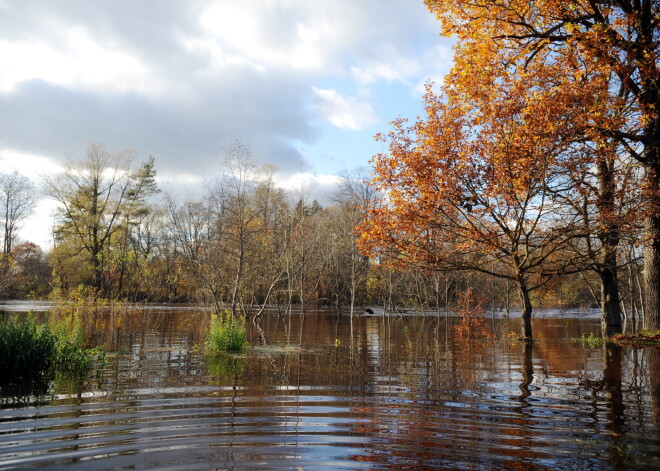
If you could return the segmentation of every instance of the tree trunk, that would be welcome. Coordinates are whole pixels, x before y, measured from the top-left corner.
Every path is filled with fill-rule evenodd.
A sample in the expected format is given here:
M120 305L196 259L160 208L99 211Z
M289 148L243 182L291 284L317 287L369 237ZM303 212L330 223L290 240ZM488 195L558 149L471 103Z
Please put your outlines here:
M94 247L91 252L91 258L93 270L94 278L94 286L98 291L99 295L104 296L103 275L103 265L101 259L103 256L102 252L102 248L98 248Z
M519 388L521 392L519 400L525 404L527 399L531 394L529 386L532 384L534 378L533 357L533 342L526 342L524 346L522 366L522 375L523 381L520 383Z
M620 234L619 222L615 216L616 212L614 165L609 155L599 157L597 164L598 169L599 191L597 202L598 211L602 219L601 223L602 227L598 232L598 237L601 243L600 252L598 256L598 274L600 278L601 290L600 302L601 314L601 324L603 335L607 338L622 331L622 323L619 294L617 266L617 250L620 240Z
M598 273L600 278L601 286L601 297L600 301L601 313L601 324L603 335L609 337L622 332L622 319L617 277L617 270L616 265L606 265Z
M647 217L645 221L645 226L644 269L645 295L644 320L644 328L650 330L655 330L660 329L660 216L656 217ZM660 178L655 178L656 184L660 185ZM660 199L657 195L655 199Z
M242 236L239 245L238 264L232 292L231 305L231 312L233 316L236 316L236 305L238 300L238 296L239 290L242 280L244 259L244 252Z
M522 335L525 340L530 340L533 338L531 321L532 311L533 310L526 282L523 276L519 276L517 281L518 283L518 290L521 303L522 323Z
M645 299L643 328L651 330L660 329L660 144L660 125L656 114L656 121L650 122L644 133L649 137L653 143L645 146L643 155L646 160L645 165L645 189L648 193L648 201L647 214L644 223L644 291ZM649 96L649 102L657 107L659 101L657 91Z

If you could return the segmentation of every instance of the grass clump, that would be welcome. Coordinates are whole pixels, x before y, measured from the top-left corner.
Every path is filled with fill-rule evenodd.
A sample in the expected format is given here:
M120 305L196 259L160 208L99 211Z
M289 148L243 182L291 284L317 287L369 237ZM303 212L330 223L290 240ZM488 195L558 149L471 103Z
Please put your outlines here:
M55 345L56 355L54 363L55 369L59 372L74 374L78 376L85 376L93 366L95 360L99 361L103 361L105 357L105 352L102 347L97 347L90 349L85 348L85 344L83 332L78 317L71 316L55 324L51 328L56 340Z
M21 321L13 320L0 325L0 374L3 379L7 380L40 376L51 376L55 373L62 373L73 374L81 377L86 375L92 367L95 359L100 359L104 356L102 349L85 349L82 334L78 323L73 320L52 325L47 323L39 325L33 318L29 317Z
M583 332L580 338L573 338L572 341L574 343L579 343L585 348L589 347L593 349L602 347L604 343L604 339L598 336L591 332L588 337Z
M54 364L56 356L56 338L47 326L40 326L30 319L22 322L11 321L0 325L0 375L3 379L34 376L48 373Z
M218 315L214 314L211 315L211 323L206 335L205 344L206 351L210 353L223 352L238 352L248 345L247 338L247 331L245 317L236 318L227 310Z

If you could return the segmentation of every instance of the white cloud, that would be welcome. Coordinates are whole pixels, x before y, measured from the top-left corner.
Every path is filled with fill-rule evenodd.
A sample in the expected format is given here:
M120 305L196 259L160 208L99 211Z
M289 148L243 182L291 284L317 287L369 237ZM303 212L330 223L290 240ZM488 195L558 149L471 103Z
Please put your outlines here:
M306 172L300 172L290 176L287 178L282 178L275 180L278 187L289 190L296 190L314 187L317 185L337 185L341 179L335 175L319 175Z
M57 161L47 156L31 153L23 152L12 149L2 149L0 152L0 172L6 172L17 171L36 182L43 174L54 174L63 171L64 167Z
M419 58L413 58L402 51L398 51L393 47L389 47L375 59L361 66L351 66L351 72L356 79L362 84L372 84L384 80L388 82L398 81L405 82L412 77L417 77L421 71L423 62L420 62Z
M330 25L311 22L311 18L304 18L300 21L296 21L298 11L280 3L248 2L237 3L215 2L202 11L198 21L203 28L196 37L183 38L185 44L210 54L216 66L243 61L262 71L267 67L279 67L297 69L313 69L322 67L326 61L323 44L331 44L327 37L327 32L331 30Z
M316 2L305 0L164 0L160 9L148 2L8 1L0 23L0 146L61 157L67 152L80 154L91 140L103 143L112 149L134 148L140 158L154 154L159 173L178 172L204 176L221 153L222 145L236 138L250 143L259 161L274 163L287 174L301 168L331 168L327 161L340 162L345 155L358 156L341 148L316 149L304 156L299 152L299 142L310 148L334 132L350 131L353 150L362 130L376 121L376 113L387 112L383 122L398 114L406 115L407 98L390 93L411 90L436 68L437 24L422 2L411 4L405 0L339 0ZM402 82L404 86L389 87L390 82ZM372 141L371 129L362 138Z
M145 92L154 89L155 82L149 75L145 66L137 59L126 52L114 49L108 45L102 45L92 38L85 28L75 27L65 31L61 38L64 47L57 49L52 45L42 41L16 42L0 41L0 62L3 72L0 76L0 91L13 91L19 83L33 79L38 79L57 84L71 86L81 86L87 88L100 88L106 91L138 91Z
M358 131L377 121L372 108L368 102L360 101L354 97L346 97L332 89L321 89L314 87L312 89L317 98L316 105L317 110L329 121L338 128L345 130Z
M45 250L49 249L53 246L53 241L51 229L54 219L57 207L57 202L47 199L40 199L32 214L24 222L19 233L19 237L20 241L29 241L35 243Z
M315 174L307 172L299 172L286 178L276 176L275 181L276 185L285 190L295 201L303 195L308 202L315 200L319 201L323 205L327 205L332 203L333 196L337 191L340 180L339 176L324 174Z

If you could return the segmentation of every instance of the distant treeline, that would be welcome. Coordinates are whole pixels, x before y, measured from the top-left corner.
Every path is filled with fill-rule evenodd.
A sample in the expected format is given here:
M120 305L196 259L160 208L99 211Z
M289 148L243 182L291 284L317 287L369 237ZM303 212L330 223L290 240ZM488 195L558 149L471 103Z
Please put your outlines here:
M162 192L157 188L153 158L133 170L124 154L111 153L96 145L90 146L84 159L70 164L65 173L46 178L42 184L48 195L59 203L60 208L54 231L55 247L48 253L29 241L15 246L8 242L0 263L0 294L6 298L46 297L54 291L60 296L83 287L101 297L131 301L200 303L249 315L258 315L266 304L278 304L283 310L291 306L326 305L348 313L362 306L378 306L393 312L403 307L442 311L454 304L457 293L469 289L486 304L498 309L517 309L516 287L507 281L476 273L397 266L384 259L370 260L359 251L356 229L366 216L366 208L374 207L381 195L367 182L368 174L342 177L332 203L323 207L315 200L309 200L306 188L286 191L274 185L272 173L256 166L248 148L237 143L228 150L223 169L200 198L182 197ZM548 306L596 306L598 280L587 271L554 279L535 294L534 302ZM639 265L634 248L630 247L626 276L622 281L623 302L635 311L639 307Z

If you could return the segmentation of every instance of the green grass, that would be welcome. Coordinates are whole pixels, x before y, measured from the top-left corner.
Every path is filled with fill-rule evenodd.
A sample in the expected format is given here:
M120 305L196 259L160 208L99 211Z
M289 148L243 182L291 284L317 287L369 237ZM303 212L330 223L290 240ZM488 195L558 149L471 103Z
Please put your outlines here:
M79 324L73 320L63 322L53 325L47 323L39 325L31 316L20 321L12 320L0 325L0 376L6 381L39 376L52 376L55 372L71 374L82 377L86 375L92 367L95 360L103 358L104 354L103 349L85 349Z
M212 314L211 319L211 323L206 335L205 344L205 350L210 353L223 352L239 352L248 345L247 338L247 331L244 317L236 318L227 310L219 315Z
M5 324L0 325L0 376L6 379L13 378L34 376L48 373L54 365L56 357L56 338L47 326L39 326L31 319L21 322L11 321Z
M584 348L588 347L593 349L602 347L604 343L604 339L598 336L591 332L587 337L583 332L580 338L574 338L571 340L575 343L580 343Z

